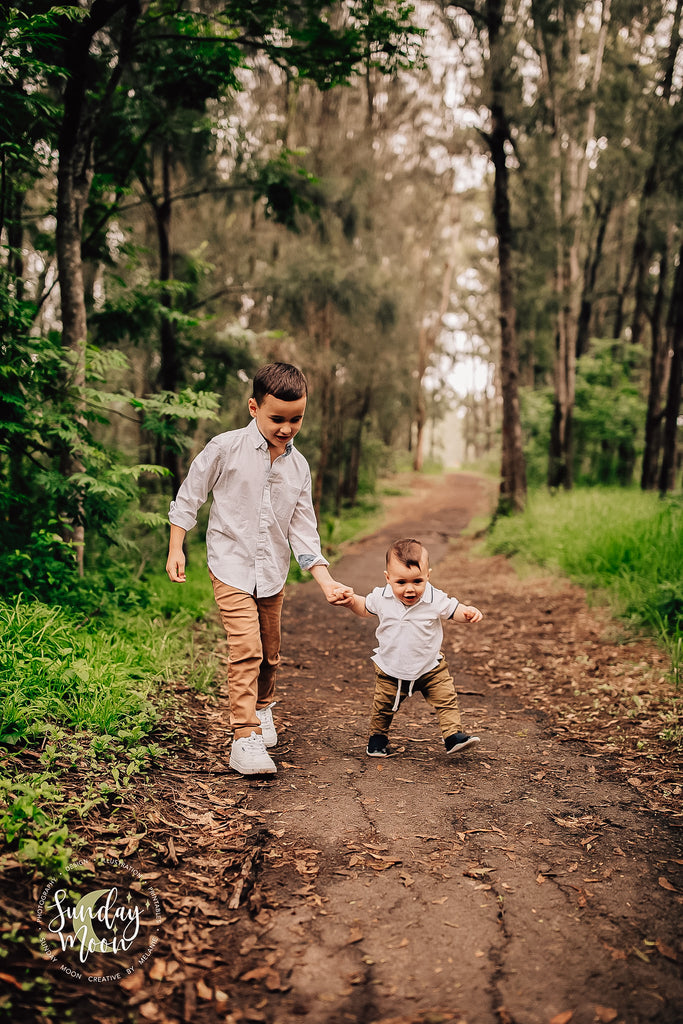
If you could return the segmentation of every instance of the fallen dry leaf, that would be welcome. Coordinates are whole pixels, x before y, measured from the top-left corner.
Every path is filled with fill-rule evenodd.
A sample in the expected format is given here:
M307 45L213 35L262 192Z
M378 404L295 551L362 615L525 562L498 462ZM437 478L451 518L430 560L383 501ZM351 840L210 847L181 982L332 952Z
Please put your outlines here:
M674 885L667 880L663 875L658 878L658 884L663 888L668 891L676 892L678 891Z
M595 1010L596 1017L597 1017L601 1024L610 1024L615 1020L618 1015L618 1011L612 1008L596 1005Z
M154 1020L158 1018L159 1014L159 1007L154 1001L148 1001L140 1006L137 1012L146 1020Z
M672 961L677 962L678 958L676 951L670 946L658 939L655 943L655 946L659 953Z
M262 966L253 969L247 972L240 977L239 981L262 981L267 975L271 973L271 966Z
M346 943L347 945L355 943L361 941L364 937L363 932L358 928L351 928L349 937Z
M149 974L150 979L157 981L163 980L166 975L166 961L157 958L152 964Z
M568 1011L563 1011L557 1014L552 1018L550 1019L549 1024L567 1024L572 1019L573 1015L573 1010L566 1010Z
M196 983L196 988L198 996L202 999L208 1001L213 1000L213 991L202 979L198 979Z
M130 993L136 993L143 987L145 979L141 971L135 971L134 973L122 979L119 983L119 987Z
M1 980L9 984L13 985L20 990L22 990L22 983L15 978L11 975L4 973L0 973L0 980Z

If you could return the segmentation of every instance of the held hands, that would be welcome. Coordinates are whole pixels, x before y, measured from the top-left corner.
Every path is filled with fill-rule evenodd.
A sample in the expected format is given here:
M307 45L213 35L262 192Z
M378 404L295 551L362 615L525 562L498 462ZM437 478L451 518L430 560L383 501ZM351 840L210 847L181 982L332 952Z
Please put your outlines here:
M355 596L352 588L333 581L333 585L325 590L326 597L329 603L336 605L351 605Z

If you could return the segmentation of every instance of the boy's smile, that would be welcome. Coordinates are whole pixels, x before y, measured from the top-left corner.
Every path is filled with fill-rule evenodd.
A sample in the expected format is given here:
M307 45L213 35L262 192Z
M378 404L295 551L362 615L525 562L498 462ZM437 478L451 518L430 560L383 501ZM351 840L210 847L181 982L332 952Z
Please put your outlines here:
M407 607L418 603L424 593L431 572L424 556L419 566L406 566L392 555L388 563L385 575L395 597Z
M271 460L284 452L288 443L295 437L301 426L306 406L306 396L290 401L281 400L267 393L259 405L253 397L248 400L249 412L254 419L261 434L266 440L271 453Z

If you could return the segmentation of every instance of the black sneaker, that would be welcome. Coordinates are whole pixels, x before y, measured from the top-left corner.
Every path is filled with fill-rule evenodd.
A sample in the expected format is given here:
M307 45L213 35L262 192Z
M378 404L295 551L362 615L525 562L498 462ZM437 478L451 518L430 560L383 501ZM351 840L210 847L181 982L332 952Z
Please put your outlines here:
M375 757L388 757L392 753L388 746L388 740L386 736L382 734L373 734L369 739L366 751L367 755Z
M459 751L469 746L480 742L479 736L471 736L462 732L458 732L445 738L446 751L451 754Z

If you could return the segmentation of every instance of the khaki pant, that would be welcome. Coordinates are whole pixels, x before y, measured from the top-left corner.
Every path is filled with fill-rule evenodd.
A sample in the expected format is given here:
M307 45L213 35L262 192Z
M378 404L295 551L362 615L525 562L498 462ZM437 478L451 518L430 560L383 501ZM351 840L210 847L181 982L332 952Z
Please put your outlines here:
M261 734L261 727L255 711L267 706L273 699L277 669L280 662L281 619L284 591L267 598L259 598L223 583L210 573L216 601L229 644L228 687L230 703L230 723L235 740L250 735L251 731Z
M436 710L443 739L461 730L461 718L454 683L445 659L443 656L437 666L416 680L398 680L386 674L375 664L375 689L370 727L370 734L381 734L387 736L395 713L397 692L400 684L399 707L410 693L421 693L426 701Z

